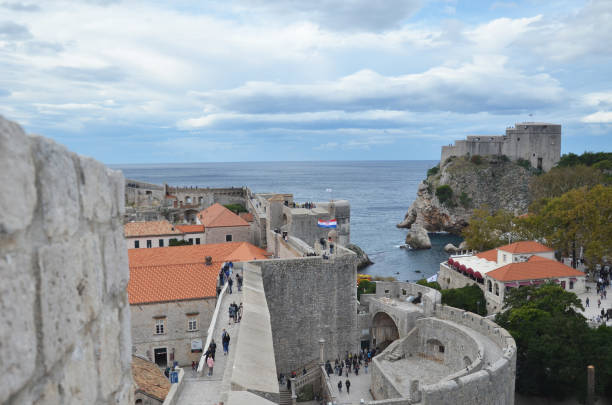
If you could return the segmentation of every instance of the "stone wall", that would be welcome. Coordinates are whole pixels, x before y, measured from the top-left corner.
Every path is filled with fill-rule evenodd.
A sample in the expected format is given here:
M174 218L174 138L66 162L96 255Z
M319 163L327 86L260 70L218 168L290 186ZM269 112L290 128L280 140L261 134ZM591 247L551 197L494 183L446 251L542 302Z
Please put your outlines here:
M180 366L190 366L192 361L199 362L201 353L191 353L191 340L200 339L203 346L207 336L207 328L211 321L216 302L215 298L134 305L130 305L132 326L132 342L134 353L155 362L154 349L159 348L167 348L167 363L172 365L172 361L178 361ZM155 334L155 319L164 319L164 334ZM188 331L188 318L196 318L197 331Z
M92 159L76 155L57 143L42 137L25 135L19 126L0 117L0 183L4 187L0 199L0 312L0 368L4 371L0 383L0 404L132 404L131 351L130 320L126 289L129 274L122 222L125 200L123 176Z
M356 281L356 254L342 248L342 255L334 256L328 260L318 257L257 261L253 263L260 266L271 319L277 371L286 374L292 370L298 370L305 364L319 358L319 338L326 339L324 358L333 358L348 351L355 352L359 347L359 334L357 318Z
M212 244L221 243L225 243L227 234L232 236L231 242L251 242L251 236L250 227L246 226L236 226L234 227L223 227L205 228L205 237L206 241L201 243Z

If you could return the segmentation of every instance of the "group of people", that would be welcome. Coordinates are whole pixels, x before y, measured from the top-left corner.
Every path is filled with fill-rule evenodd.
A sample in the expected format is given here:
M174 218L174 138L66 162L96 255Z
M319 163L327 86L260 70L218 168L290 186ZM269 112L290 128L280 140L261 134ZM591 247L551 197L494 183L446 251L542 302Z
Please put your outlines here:
M329 360L325 363L325 369L329 377L332 373L342 377L344 373L347 378L351 372L358 376L359 374L359 370L363 367L366 374L368 373L368 368L372 358L376 353L376 349L369 350L365 349L358 353L346 353L344 359L336 358L333 368Z
M239 306L234 301L229 307L229 320L228 324L231 324L232 319L234 323L237 323L241 321L243 310L243 305L241 302Z
M210 344L205 353L205 363L208 368L208 376L212 376L213 375L213 371L215 359L216 348L217 346L214 340L215 339L212 339Z
M223 264L219 272L218 280L217 285L217 297L220 295L222 288L225 284L226 280L228 284L228 291L231 295L233 292L234 279L232 278L233 270L233 262L230 261ZM243 278L240 274L236 274L235 277L237 285L238 291L242 291Z

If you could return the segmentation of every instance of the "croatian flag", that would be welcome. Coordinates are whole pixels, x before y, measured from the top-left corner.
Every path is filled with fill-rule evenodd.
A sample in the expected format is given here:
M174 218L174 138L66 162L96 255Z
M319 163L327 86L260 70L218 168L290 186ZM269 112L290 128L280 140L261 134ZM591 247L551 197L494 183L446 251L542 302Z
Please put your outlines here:
M336 219L327 220L323 220L319 219L318 222L318 227L325 228L335 228L337 227L337 223Z

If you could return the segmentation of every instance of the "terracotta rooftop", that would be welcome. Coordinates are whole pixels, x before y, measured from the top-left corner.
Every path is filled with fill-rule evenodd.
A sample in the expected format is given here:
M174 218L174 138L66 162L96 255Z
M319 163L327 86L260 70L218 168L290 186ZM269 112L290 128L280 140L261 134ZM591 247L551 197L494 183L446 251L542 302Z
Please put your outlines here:
M124 226L124 236L129 237L148 236L182 234L182 232L175 227L169 222L166 220L162 221L133 222L126 223Z
M164 401L171 387L171 383L164 375L155 363L145 360L137 356L132 356L132 371L135 393L142 392L147 395L155 398L162 402Z
M207 228L222 227L249 226L248 222L220 204L216 203L199 213L198 217L203 225Z
M130 278L127 289L130 304L138 304L198 299L216 296L216 283L221 263L214 263L208 266L203 263L192 263L190 264L183 264L151 266L130 267Z
M130 269L130 278L127 289L130 304L138 304L184 300L212 297L216 296L216 283L218 274L223 262L231 261L236 262L268 258L269 253L247 242L230 242L218 244L190 245L170 247L142 249L129 249L128 254ZM212 265L205 265L205 256L211 256L213 260Z
M254 215L251 213L247 213L243 212L238 215L243 219L248 222L253 222L254 220Z
M502 250L506 252L515 254L528 253L532 253L551 252L555 250L540 243L533 241L521 241L506 245L497 248L498 250Z
M562 277L571 277L584 276L585 274L581 272L554 260L549 259L538 256L531 256L527 262L515 262L488 272L486 275L500 281L516 281L525 280L544 279Z
M214 263L215 262L233 261L237 262L258 259L264 259L272 254L247 242L225 242L227 243L193 245L140 249L128 249L129 263L130 267L167 265L193 263L205 263L205 256L211 256Z
M205 227L202 225L176 225L176 228L180 230L181 232L186 233L202 233L205 231Z
M486 251L476 254L477 257L490 261L497 262L497 249L492 249L487 251Z

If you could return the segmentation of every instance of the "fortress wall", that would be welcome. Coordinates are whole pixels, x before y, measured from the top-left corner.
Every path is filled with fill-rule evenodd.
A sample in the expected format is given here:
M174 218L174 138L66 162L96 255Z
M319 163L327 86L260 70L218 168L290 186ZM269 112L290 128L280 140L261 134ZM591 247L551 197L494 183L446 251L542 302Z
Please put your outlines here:
M126 289L129 273L122 222L125 192L123 176L92 159L76 155L51 140L36 136L26 136L20 126L0 118L0 181L4 191L0 196L0 304L0 320L4 327L0 331L0 367L4 371L0 383L0 404L131 404L132 398L130 317Z
M419 292L422 294L422 298L424 313L425 316L430 316L434 311L436 307L441 301L441 293L434 289L414 283L404 282L390 282L376 281L376 297L382 297L386 296L392 298L396 298L412 296L417 296Z
M277 372L286 374L292 370L298 370L305 364L319 358L319 338L325 339L325 359L333 358L348 351L355 352L359 347L359 337L355 281L356 277L356 256L352 252L341 256L334 256L327 260L317 257L256 261L251 263L260 266L271 320Z
M151 207L160 205L164 200L165 192L163 186L127 179L125 187L125 204L129 206L142 206Z

